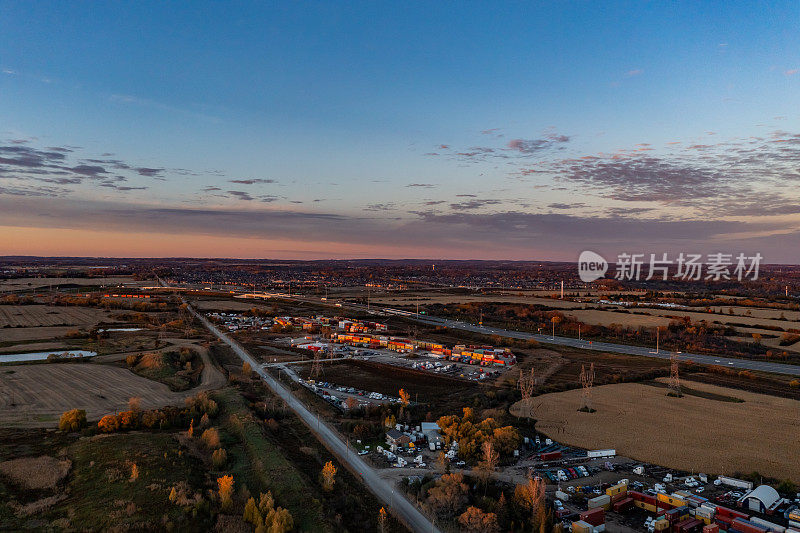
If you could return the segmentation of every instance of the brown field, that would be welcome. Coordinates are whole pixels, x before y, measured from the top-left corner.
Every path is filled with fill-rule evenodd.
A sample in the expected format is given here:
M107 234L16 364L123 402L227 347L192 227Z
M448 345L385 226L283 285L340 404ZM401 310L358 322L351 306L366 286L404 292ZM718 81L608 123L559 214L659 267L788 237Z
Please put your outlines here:
M724 324L731 324L739 330L746 331L762 331L757 329L760 326L772 326L785 329L792 328L800 328L796 322L783 321L775 319L741 316L733 316L680 309L663 309L637 308L635 313L624 313L594 309L585 309L569 310L565 314L587 324L608 326L612 324L620 324L625 326L634 327L644 326L649 327L668 325L673 317L690 317L692 321L697 322L703 320ZM764 330L765 333L780 334L779 332ZM741 323L751 327L740 327Z
M71 349L60 342L38 342L36 343L28 343L9 345L11 346L0 347L0 354L5 354L21 352L32 352L52 350L57 351L55 350L63 351Z
M42 305L0 305L0 328L55 326L80 326L93 325L103 321L114 321L105 310L83 307L61 307Z
M0 291L14 291L34 289L54 287L58 285L99 286L116 286L122 284L128 287L135 287L155 284L152 281L148 282L134 281L132 276L116 276L114 277L76 278L51 278L45 277L17 278L0 281Z
M53 327L12 328L0 328L0 343L15 342L21 342L37 340L53 339L64 336L70 331L77 329L73 326L57 326Z
M98 420L102 416L127 409L128 398L139 397L143 409L182 404L185 398L203 390L215 389L225 386L225 378L212 364L205 349L196 347L203 358L204 366L199 386L185 392L172 392L167 385L141 377L124 368L88 363L56 363L3 366L0 370L0 425L23 427L55 427L62 412L75 408L86 410L88 420Z
M534 416L538 418L537 429L560 442L589 449L614 448L622 456L688 471L721 474L756 471L770 477L800 481L800 464L797 460L797 444L800 439L800 402L706 384L691 382L686 385L703 393L741 399L742 403L686 395L682 398L666 397L665 389L646 384L628 383L595 387L591 396L596 413L579 412L582 391L576 390L539 396L533 400ZM518 412L516 403L511 412Z

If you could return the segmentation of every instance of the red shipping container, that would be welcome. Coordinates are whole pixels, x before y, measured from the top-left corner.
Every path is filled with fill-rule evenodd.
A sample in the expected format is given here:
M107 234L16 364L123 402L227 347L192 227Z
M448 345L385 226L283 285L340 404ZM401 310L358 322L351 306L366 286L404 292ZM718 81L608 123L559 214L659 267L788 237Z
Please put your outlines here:
M719 533L720 529L718 524L710 524L703 527L703 533Z
M599 526L605 523L604 509L600 507L580 513L580 519L584 521L593 526Z
M677 524L675 527L676 530L681 533L694 533L700 530L703 523L699 520L693 518L689 518Z
M634 504L633 498L628 497L613 504L613 510L616 512L623 512L628 510L632 508Z
M721 516L728 517L732 519L737 518L741 518L745 520L749 519L749 515L729 508L723 507L717 507L716 515Z
M562 458L562 452L560 451L555 451L553 452L541 453L539 457L541 461L558 459Z

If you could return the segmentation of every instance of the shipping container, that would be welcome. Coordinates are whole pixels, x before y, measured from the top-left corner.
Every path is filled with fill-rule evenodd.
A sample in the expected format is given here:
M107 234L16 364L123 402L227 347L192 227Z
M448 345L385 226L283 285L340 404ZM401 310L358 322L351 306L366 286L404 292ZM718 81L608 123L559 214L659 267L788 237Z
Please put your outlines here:
M719 525L715 524L711 524L703 527L703 533L719 533L720 530Z
M680 507L686 505L686 500L675 495L670 495L662 493L657 493L657 499L662 502L668 503L674 507Z
M748 520L740 518L735 518L732 522L729 531L735 531L741 533L766 533L770 530L761 526L754 524Z
M577 521L572 523L572 533L593 533L594 531L593 526L583 521Z
M602 507L591 509L580 513L580 520L592 525L593 526L598 526L601 524L605 523L605 513Z
M614 503L612 507L614 512L621 513L626 511L630 509L634 506L634 501L631 497L626 497L626 498L618 501Z
M785 533L786 527L761 519L757 517L751 517L750 522L778 533Z
M610 497L607 495L602 495L594 498L589 499L587 503L589 509L600 507L608 508L610 505Z
M687 518L674 526L673 531L680 533L696 533L702 530L703 524L702 522L696 519L692 518Z
M539 454L539 456L540 460L545 461L558 459L562 458L562 452L560 451L555 451L551 452L548 452Z
M745 520L749 519L749 515L745 513L728 508L724 507L718 506L716 510L717 517L724 517L729 518L732 520L736 518L740 518Z
M608 496L613 496L620 493L627 493L627 484L621 483L608 488L605 491Z

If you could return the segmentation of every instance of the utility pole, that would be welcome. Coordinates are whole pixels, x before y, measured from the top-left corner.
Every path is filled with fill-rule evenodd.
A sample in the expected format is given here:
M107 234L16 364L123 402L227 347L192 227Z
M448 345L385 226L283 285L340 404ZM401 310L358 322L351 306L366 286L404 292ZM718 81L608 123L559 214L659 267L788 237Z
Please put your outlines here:
M660 330L658 326L656 327L657 331L656 354L660 353L659 352L659 338Z
M579 343L581 340L581 326L579 322L578 327L578 337Z

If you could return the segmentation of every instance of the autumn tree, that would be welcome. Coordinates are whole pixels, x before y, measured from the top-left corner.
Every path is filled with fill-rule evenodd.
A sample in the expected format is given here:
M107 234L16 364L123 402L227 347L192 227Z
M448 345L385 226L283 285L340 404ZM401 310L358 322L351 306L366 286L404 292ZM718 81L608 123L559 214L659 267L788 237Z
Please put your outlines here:
M493 513L487 513L476 507L470 506L459 518L459 523L462 527L462 531L473 533L497 533L499 530L497 515Z
M233 476L228 475L217 478L218 488L218 492L223 510L228 510L232 504L234 481Z
M483 442L481 449L482 449L481 460L477 466L478 475L484 485L485 493L488 486L488 483L498 464L499 458L498 453L494 450L494 446L492 440L487 440Z
M250 497L246 503L243 514L243 518L245 521L250 523L254 526L259 526L259 521L263 524L263 518L256 503L255 498Z
M399 391L399 396L401 407L400 413L401 417L404 411L410 402L410 393L406 392L402 387Z
M463 507L467 503L468 487L464 482L463 474L457 473L443 475L428 492L428 496L426 500L427 507L434 513L441 518L446 519L454 517Z
M86 415L86 410L73 409L63 413L60 418L59 423L59 429L66 432L71 432L78 431L87 425Z
M247 362L245 361L242 366L242 371L243 377L249 378L251 376L252 370L251 365Z
M131 397L128 401L128 406L129 410L133 412L138 414L141 410L141 398L137 397Z
M518 379L517 386L521 394L521 400L520 405L523 413L526 418L530 418L532 414L531 403L532 397L536 383L534 370L532 367L529 374L527 374L523 371L521 371Z
M131 473L129 481L134 482L138 480L139 474L139 469L136 463L133 463L131 469Z
M381 507L378 514L379 527L381 533L385 533L386 529L388 516L386 511L384 507Z
M449 469L450 461L446 454L443 450L440 450L438 454L436 459L436 463L437 467L441 473L446 473Z
M532 528L535 531L544 527L546 520L546 511L544 503L545 488L545 484L542 478L529 476L527 482L524 484L517 485L514 494L517 505L526 511L531 520Z
M215 468L219 469L223 467L227 462L227 454L226 450L222 448L217 448L212 454L212 463Z
M334 486L335 480L335 475L337 471L336 467L333 465L332 461L328 461L324 466L322 470L322 479L323 489L327 491L332 491Z
M351 411L357 408L358 408L359 404L358 400L351 396L346 399L344 403L346 407L349 411Z

